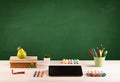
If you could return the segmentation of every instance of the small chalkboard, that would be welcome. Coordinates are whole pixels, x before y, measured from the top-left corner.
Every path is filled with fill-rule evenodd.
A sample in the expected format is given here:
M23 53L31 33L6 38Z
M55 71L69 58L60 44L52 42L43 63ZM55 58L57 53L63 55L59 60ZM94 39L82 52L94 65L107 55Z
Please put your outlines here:
M49 66L49 76L82 76L83 74L81 66Z

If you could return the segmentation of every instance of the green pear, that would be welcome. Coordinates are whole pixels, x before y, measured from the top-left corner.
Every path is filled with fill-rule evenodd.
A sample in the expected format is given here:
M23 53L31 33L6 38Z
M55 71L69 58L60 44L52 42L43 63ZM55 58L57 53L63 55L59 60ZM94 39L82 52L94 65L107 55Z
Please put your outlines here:
M22 59L26 58L27 55L23 48L19 47L18 48L17 57L21 59Z

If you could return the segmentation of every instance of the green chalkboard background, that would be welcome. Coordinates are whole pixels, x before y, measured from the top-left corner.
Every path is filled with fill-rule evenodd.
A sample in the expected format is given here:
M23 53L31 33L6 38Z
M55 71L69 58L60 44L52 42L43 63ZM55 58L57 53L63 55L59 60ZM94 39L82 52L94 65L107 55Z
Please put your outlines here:
M22 46L29 56L38 56L39 59L43 59L43 55L46 53L51 55L51 59L56 60L66 58L78 58L82 60L84 59L87 60L92 59L88 52L88 49L96 48L98 46L102 43L109 52L108 56L107 57L108 60L119 60L120 58L120 0L0 0L0 60L8 60L10 56L15 56L17 53L17 48L18 46Z

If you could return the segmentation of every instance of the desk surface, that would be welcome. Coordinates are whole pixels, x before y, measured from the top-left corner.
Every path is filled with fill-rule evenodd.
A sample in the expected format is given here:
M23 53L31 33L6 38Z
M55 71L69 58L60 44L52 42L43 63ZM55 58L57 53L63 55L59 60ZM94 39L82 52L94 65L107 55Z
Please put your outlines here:
M120 77L119 79L120 73L120 61L113 60L111 61L105 61L104 66L102 67L96 67L94 66L94 62L90 60L81 60L81 64L83 71L83 76L79 77L78 76L76 77L52 77L48 76L47 70L48 72L48 66L44 65L43 61L38 61L38 68L14 68L14 71L25 71L25 74L13 75L11 73L11 69L9 63L9 61L8 61L2 60L4 61L0 61L0 82L69 82L67 81L71 82L75 81L73 82L120 82ZM107 73L107 76L105 77L88 77L86 74L88 70L102 70ZM44 70L46 71L44 77L40 78L42 77L33 77L33 75L35 70L42 71L40 70ZM51 63L49 64L56 65L61 65L60 62L61 61L51 61Z

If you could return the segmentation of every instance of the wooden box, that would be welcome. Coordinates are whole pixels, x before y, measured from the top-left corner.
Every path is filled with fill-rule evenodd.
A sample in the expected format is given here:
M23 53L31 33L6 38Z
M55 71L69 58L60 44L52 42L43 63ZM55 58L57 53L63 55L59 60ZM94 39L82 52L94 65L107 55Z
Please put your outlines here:
M37 56L27 56L26 58L22 59L20 59L16 56L11 56L9 60L10 64L10 68L29 68L31 63L34 64L34 68L38 67L37 66Z

